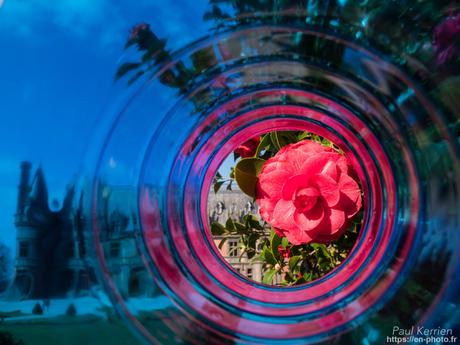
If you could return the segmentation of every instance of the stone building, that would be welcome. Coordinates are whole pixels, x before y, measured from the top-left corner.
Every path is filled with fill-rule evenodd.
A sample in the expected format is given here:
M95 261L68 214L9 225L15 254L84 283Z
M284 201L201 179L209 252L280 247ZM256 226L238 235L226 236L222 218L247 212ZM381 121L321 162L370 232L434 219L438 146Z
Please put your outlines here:
M32 165L28 162L22 162L15 223L17 230L15 264L16 272L14 281L8 292L8 296L13 299L47 299L88 294L90 286L98 284L93 266L95 258L90 258L87 245L90 234L83 213L83 193L75 200L75 189L72 185L68 189L60 210L56 211L50 210L46 183L42 169L38 168L31 179ZM101 187L104 192L98 204L102 205L100 237L105 259L111 272L112 278L119 288L122 295L129 296L150 295L151 284L147 284L146 273L136 248L136 233L139 226L135 215L126 213L126 206L131 207L128 201L133 199L132 189L120 188L110 189Z
M108 271L119 292L123 297L148 296L154 295L153 284L149 283L150 279L139 254L138 244L141 240L137 238L140 233L140 226L136 212L136 195L135 190L131 187L113 187L101 185L98 189L102 192L98 196L99 200L97 204L102 205L99 216L103 218L98 221L102 228L99 238L101 243Z
M42 169L38 167L32 179L31 174L32 165L28 162L22 162L21 167L21 172L15 221L17 231L15 265L16 271L14 284L9 292L10 296L21 299L34 298L46 298L65 295L71 288L77 292L88 288L90 278L89 273L81 259L83 244L78 241L81 236L79 225L79 212L73 206L75 191L74 187L69 187L60 210L56 211L49 210L48 193Z
M243 216L250 213L260 219L258 208L256 203L248 196L238 190L222 190L217 193L211 190L208 196L207 212L210 223L217 222L221 224L225 224L228 218L241 222L243 221ZM238 248L240 236L213 236L214 243L226 261L239 273L248 278L258 282L262 282L263 270L263 264L260 262L249 260L245 254L241 256L241 250ZM261 244L257 244L259 251ZM220 245L225 237L227 239ZM267 229L267 237L269 232Z

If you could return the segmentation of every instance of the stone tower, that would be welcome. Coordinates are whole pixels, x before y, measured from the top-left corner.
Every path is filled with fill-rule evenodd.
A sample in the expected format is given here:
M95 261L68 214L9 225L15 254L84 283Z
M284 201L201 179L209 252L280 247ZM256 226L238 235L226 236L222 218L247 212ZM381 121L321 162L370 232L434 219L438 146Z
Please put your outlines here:
M36 171L31 181L32 165L28 162L22 162L21 167L20 183L18 187L18 199L15 217L15 224L17 232L16 239L16 252L15 259L16 275L10 294L15 298L25 299L30 298L49 298L65 294L72 286L74 273L68 269L73 249L75 245L73 237L72 202L74 195L74 188L69 188L61 210L53 213L48 207L48 192L43 172L40 166Z

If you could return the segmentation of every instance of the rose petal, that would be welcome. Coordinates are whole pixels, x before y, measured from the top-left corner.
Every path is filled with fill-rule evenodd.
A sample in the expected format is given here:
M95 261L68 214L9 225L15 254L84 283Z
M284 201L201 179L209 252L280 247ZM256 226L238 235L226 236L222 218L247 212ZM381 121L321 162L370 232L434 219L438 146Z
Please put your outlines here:
M266 221L270 223L272 217L273 211L276 205L277 200L274 200L270 198L262 198L260 199L256 199L256 203L258 204L259 208L259 212L262 218Z
M317 174L324 174L328 176L337 181L339 175L339 171L337 167L337 161L339 161L342 156L335 152L323 152L321 153L316 153L312 156L305 160L301 168L301 173L310 175L311 176Z
M335 181L337 181L338 177L338 173L337 164L332 160L328 160L321 171L321 174L326 175L330 177Z
M347 159L343 156L341 156L336 162L336 164L340 173L343 174L349 174L350 167Z
M354 179L347 175L342 174L340 177L339 183L339 188L340 192L344 193L348 198L354 202L357 202L361 197L361 191L358 184Z
M317 197L321 195L320 194L317 188L311 187L308 187L304 188L297 190L296 195L299 196Z
M338 210L326 208L324 210L324 216L322 222L318 226L313 229L309 230L308 232L310 236L314 236L316 242L317 237L332 238L338 232L342 231L345 223L345 212Z
M300 212L304 212L309 210L315 206L317 204L318 198L320 195L319 191L316 188L312 187L308 187L296 191L296 192L294 200L294 204L298 210Z
M284 185L287 179L293 175L289 172L284 169L280 168L269 173L261 172L258 183L258 190L261 192L266 193L269 197L278 199L281 198L281 193Z
M292 200L295 195L295 192L299 189L308 187L309 175L303 174L302 175L298 175L292 176L286 180L282 189L282 198L285 200Z
M309 154L304 152L300 150L289 150L284 154L286 154L286 158L285 158L289 163L290 166L292 170L291 170L293 174L300 174L303 172L302 167L306 160L308 160L310 156Z
M330 220L330 226L331 230L330 234L332 235L336 233L341 230L345 222L345 212L341 210L332 208L328 210L329 212L328 216Z
M311 179L311 183L316 186L319 190L321 195L326 202L327 206L331 207L336 206L340 199L340 194L339 185L330 177L326 175L320 174L315 174Z
M324 209L322 203L318 202L313 208L304 213L296 212L294 214L294 220L297 225L300 229L308 231L318 226L322 221L324 217Z
M285 234L288 239L292 244L297 245L304 244L312 242L315 239L309 235L306 231L303 231L299 229L296 229L298 230L286 232Z
M297 211L292 201L289 201L281 199L277 203L274 209L271 224L272 226L284 229L284 230L289 231L296 227L294 220L294 213Z
M362 206L362 200L361 196L356 202L353 201L349 198L343 193L341 193L341 197L339 202L336 206L336 208L339 208L345 211L347 219L348 218L349 219L355 215L357 213L358 213Z
M322 243L330 243L339 239L345 233L348 228L349 222L346 220L344 224L342 225L338 231L333 234L328 234L326 235L322 234L318 234L315 238L315 242Z
M333 151L333 149L324 146L316 142L309 140L305 140L294 144L292 148L298 149L311 155L311 154L323 152L322 153L329 151Z

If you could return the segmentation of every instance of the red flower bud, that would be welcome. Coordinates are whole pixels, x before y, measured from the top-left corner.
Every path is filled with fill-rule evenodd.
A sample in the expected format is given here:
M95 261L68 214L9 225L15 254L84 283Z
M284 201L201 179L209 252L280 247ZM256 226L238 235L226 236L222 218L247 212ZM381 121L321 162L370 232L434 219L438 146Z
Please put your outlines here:
M286 249L282 255L284 257L282 258L289 259L291 255L291 251L290 249Z
M237 153L240 157L245 158L251 157L255 155L258 146L260 142L260 137L255 137L245 142L241 145L235 149L235 153Z

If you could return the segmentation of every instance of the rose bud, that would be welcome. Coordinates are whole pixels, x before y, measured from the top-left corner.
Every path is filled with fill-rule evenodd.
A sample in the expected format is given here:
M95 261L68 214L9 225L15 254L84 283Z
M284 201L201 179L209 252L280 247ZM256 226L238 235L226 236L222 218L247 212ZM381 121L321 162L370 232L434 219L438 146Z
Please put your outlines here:
M235 149L235 153L239 155L240 157L245 158L252 157L254 156L261 140L259 136L257 137L251 138L251 139L245 142L241 145Z

